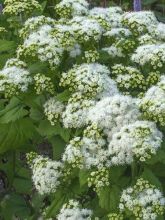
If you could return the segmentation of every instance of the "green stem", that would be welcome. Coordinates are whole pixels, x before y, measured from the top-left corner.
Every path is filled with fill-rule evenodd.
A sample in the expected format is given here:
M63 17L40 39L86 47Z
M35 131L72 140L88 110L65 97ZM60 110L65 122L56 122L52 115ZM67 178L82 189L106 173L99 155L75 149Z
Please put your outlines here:
M137 174L137 168L135 162L133 161L131 165L131 170L132 178L132 182L135 181L135 178Z

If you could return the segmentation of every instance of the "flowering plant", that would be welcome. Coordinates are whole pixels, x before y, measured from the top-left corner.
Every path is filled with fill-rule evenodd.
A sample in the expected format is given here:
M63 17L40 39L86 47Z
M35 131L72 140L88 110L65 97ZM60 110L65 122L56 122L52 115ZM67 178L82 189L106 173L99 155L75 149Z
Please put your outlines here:
M164 219L165 198L162 193L165 189L164 178L165 144L164 138L165 126L165 24L159 22L151 11L125 12L119 7L97 8L89 9L88 3L84 0L63 0L53 8L56 17L49 17L42 13L32 16L34 11L43 11L43 5L36 1L13 1L5 0L6 7L3 12L7 16L18 17L15 36L17 40L13 47L13 52L9 51L14 42L4 37L7 31L11 31L14 26L10 24L8 28L1 27L2 41L6 48L0 47L1 54L11 54L5 60L5 64L0 71L0 142L1 164L0 169L6 180L6 190L0 203L1 218L6 220L16 219L99 220L117 220L124 219L149 220Z

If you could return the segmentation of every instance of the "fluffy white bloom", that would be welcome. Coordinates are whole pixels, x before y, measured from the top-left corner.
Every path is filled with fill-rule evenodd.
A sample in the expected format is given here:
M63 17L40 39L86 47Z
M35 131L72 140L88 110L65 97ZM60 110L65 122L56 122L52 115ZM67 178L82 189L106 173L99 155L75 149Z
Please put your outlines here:
M132 61L133 61L141 65L144 65L149 63L154 69L161 68L165 62L165 44L152 44L150 45L146 45L138 47L134 54L132 56Z
M60 211L59 215L57 216L57 220L91 220L92 218L92 214L93 214L91 210L82 208L81 207L79 203L79 202L72 200L68 200L70 201L66 204L64 204Z
M32 171L32 178L34 185L36 189L41 195L53 193L55 192L57 188L60 184L60 179L62 176L62 171L63 165L61 162L53 161L47 158L45 158L41 156L38 156L34 159L33 160L31 165Z
M26 65L25 63L16 59L10 59L12 60L8 60L5 66L0 72L0 91L10 93L12 93L12 87L16 88L15 89L15 92L26 92L30 83L32 82L32 79L29 72L25 69ZM8 89L10 90L11 88L11 91L7 91ZM16 66L15 64L16 62Z
M7 61L4 67L4 68L13 67L13 66L23 68L27 68L27 64L24 62L16 58L12 58L8 60Z
M108 151L104 149L104 147L106 143L105 139L101 138L89 138L84 136L82 140L83 144L82 143L81 151L83 156L83 160L84 164L83 165L88 169L92 167L96 167L101 168L104 166L108 166L109 162L107 165L107 159Z
M140 11L138 12L128 12L123 15L123 21L124 25L128 27L135 33L142 34L140 33L145 33L147 31L153 26L157 24L158 24L158 22L153 12L149 11Z
M113 28L109 31L105 32L104 36L109 37L119 37L117 38L123 37L127 37L133 34L131 32L129 29L123 28Z
M68 22L72 27L74 32L74 36L77 41L81 43L90 41L91 40L95 41L99 41L102 35L103 31L102 27L100 25L95 19L89 18L85 18L80 16L76 16Z
M74 93L70 99L69 100L64 112L62 114L62 118L63 126L67 128L79 128L84 126L87 122L87 116L89 109L96 103L94 102L96 101L85 98L80 94L82 93Z
M121 25L121 17L122 9L119 7L113 7L105 8L95 7L89 11L89 17L96 19L103 28L103 29L108 30L113 27L120 27Z
M68 163L72 165L72 167L86 168L89 169L92 167L103 168L103 166L109 166L109 163L107 163L107 157L108 153L106 149L104 148L106 143L106 141L102 136L102 134L100 130L94 125L92 125L87 127L84 131L83 137L81 139L80 137L76 137L70 141L69 145L67 145L66 149L63 155L63 161Z
M146 35L142 35L142 36L138 38L138 40L140 44L141 45L152 44L156 44L157 42L158 41L149 34L144 34Z
M55 23L55 20L49 17L44 17L46 16L40 15L42 16L32 17L26 20L23 27L20 31L19 33L22 38L24 39L31 33L38 30L41 26L46 25L51 25L53 27Z
M139 179L138 179L135 185L124 190L123 190L120 201L119 207L121 212L123 212L127 209L128 210L136 216L136 218L142 219L145 220L156 220L158 216L163 214L163 212L165 204L165 199L162 194L161 191L147 181L141 178Z
M154 122L144 121L137 121L133 123L126 125L121 128L119 132L113 134L108 148L109 150L109 154L111 158L111 164L114 165L125 164L129 164L133 161L134 157L140 159L140 161L145 161L148 159L150 159L152 154L156 154L156 152L161 145L162 139L162 133L156 128L156 124Z
M140 115L137 104L136 103L136 99L134 99L129 96L124 96L119 94L114 96L110 97L103 98L101 101L97 102L95 106L90 110L88 116L88 120L93 123L96 123L100 128L104 130L104 131L108 136L110 138L114 132L119 131L119 130L123 125L131 123L137 120L137 119Z
M165 41L165 24L160 22L161 23L157 23L159 24L154 27L156 28L151 28L150 33L159 40L161 40Z
M62 113L64 110L64 104L56 99L56 97L53 97L49 99L44 105L44 112L48 120L50 121L51 125L54 125L62 114Z
M81 46L78 44L76 44L72 47L68 48L68 50L71 58L72 57L73 58L80 55L82 51L81 50Z
M61 62L61 58L63 51L63 49L58 39L54 37L51 35L52 27L49 25L43 25L37 30L39 31L32 32L25 40L22 46L19 47L17 51L17 55L20 57L21 56L31 55L31 53L35 55L32 56L37 56L39 60L44 61L48 61L51 66L57 66Z
M110 72L106 66L96 63L89 63L91 64L86 64L76 65L66 73L63 73L62 76L61 80L60 85L64 87L68 87L70 91L77 92L83 94L88 97L104 96L109 95L113 95L118 92L117 91L116 83L107 75L110 75Z
M27 15L32 13L33 11L37 10L41 10L42 8L40 4L39 5L38 1L34 0L5 0L4 3L5 3L5 7L3 11L3 13L7 14L11 16L17 16L21 14L22 13L27 14Z
M146 118L151 119L155 121L160 123L163 127L165 124L165 77L164 74L161 78L160 82L155 86L152 86L146 93L144 97L140 100L139 105L141 110Z
M110 7L106 8L98 7L94 7L94 8L90 10L89 15L93 15L91 16L95 15L93 16L102 15L100 16L104 15L108 17L116 14L121 14L123 13L121 7Z
M125 56L122 50L123 49L115 46L117 45L114 44L109 47L103 48L101 49L106 52L112 57L124 57Z
M69 17L73 16L73 17L77 15L86 15L88 12L88 7L89 5L87 1L83 0L63 0L58 4L57 4L55 8L57 13L61 16L59 17Z

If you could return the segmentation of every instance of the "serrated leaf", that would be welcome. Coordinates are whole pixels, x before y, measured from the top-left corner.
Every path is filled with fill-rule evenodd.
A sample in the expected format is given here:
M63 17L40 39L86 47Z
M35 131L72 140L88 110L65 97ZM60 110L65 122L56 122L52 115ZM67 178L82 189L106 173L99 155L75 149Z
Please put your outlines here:
M100 192L98 196L99 196L99 201L100 207L104 209L109 212L113 212L117 211L118 207L119 200L120 196L120 191L118 187L114 185L113 186L109 187L111 186L103 187L103 188Z
M44 73L46 70L48 65L45 63L37 62L29 66L29 69L30 73L36 73L34 74L41 72L39 73Z
M152 156L152 158L147 161L146 160L146 164L148 164L152 165L157 163L160 162L164 164L165 164L165 151L163 149L159 149L157 153L156 154Z
M60 130L59 124L58 124L54 126L52 126L48 120L42 120L40 123L38 128L37 129L37 130L41 136L46 137L50 137L54 135L58 135L59 133L59 128Z
M82 186L86 184L89 176L90 172L89 170L80 170L79 173L79 180L80 186Z
M30 193L30 192L32 189L32 183L30 179L28 179L20 177L15 177L13 181L13 186L17 193L21 193L26 194Z
M147 180L152 184L161 189L162 187L161 183L157 177L149 168L145 167L144 170L144 172L143 172L141 177Z
M126 167L122 166L117 167L117 165L115 168L115 166L111 168L110 173L110 178L112 181L117 183L118 184L119 183L120 185L119 179L124 173L126 169Z
M0 123L6 123L13 122L19 119L24 117L24 116L28 114L28 111L25 109L23 108L25 107L20 101L20 100L14 97L14 98L11 99L9 103L4 109L0 111Z
M44 115L43 114L39 109L35 108L31 108L30 111L30 118L36 121L41 121L42 120Z
M10 220L15 218L16 216L21 219L24 219L30 215L30 210L27 205L24 198L18 194L12 193L13 194L6 195L2 201L0 205L1 207L2 213L1 213L5 220Z
M49 139L48 139L52 145L53 151L53 159L58 160L60 160L64 151L66 144L64 140L63 142L63 139L58 135L59 136L55 136Z
M58 101L68 101L69 97L70 99L71 93L69 90L65 90L65 91L57 95L56 98Z
M13 41L4 40L0 40L0 53L14 49L16 46L15 42Z
M41 136L47 137L49 138L55 135L60 135L66 143L67 142L68 142L70 137L70 133L71 133L70 129L66 129L62 127L61 127L60 123L56 123L53 127L48 120L42 120L38 128L37 129L37 130Z
M67 201L67 197L66 194L65 194L61 191L57 191L57 193L55 193L55 195L54 199L49 207L47 208L46 213L46 218L55 217L64 203Z
M5 151L18 148L27 141L28 141L33 137L35 136L36 132L35 128L31 120L24 118L26 119L22 119L6 124L1 124L0 129L0 144L1 142L0 149L0 153L4 153Z

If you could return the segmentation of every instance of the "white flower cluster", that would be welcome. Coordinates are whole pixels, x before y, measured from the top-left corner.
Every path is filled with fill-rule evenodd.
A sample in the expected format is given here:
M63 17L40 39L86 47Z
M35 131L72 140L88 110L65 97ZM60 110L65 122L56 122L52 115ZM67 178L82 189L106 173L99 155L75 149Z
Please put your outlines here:
M87 16L84 20L84 17L78 16L76 16L67 23L70 25L71 25L74 33L74 36L78 43L83 43L91 41L98 42L100 40L103 33L103 30L99 23L98 24L97 20L91 18L87 18Z
M87 127L84 131L83 138L77 137L72 140L71 140L69 145L67 145L66 149L63 155L63 161L69 163L73 168L78 167L81 169L84 168L89 169L92 167L96 167L100 169L101 170L105 164L108 166L107 161L107 152L104 148L104 147L106 143L105 139L102 137L102 133L100 129L95 125L92 125Z
M133 60L136 64L137 63L142 66L146 64L152 65L150 66L155 70L162 68L165 62L165 45L164 43L162 44L153 44L145 45L138 47L134 54L132 56L132 62Z
M147 45L150 44L148 45L155 44L157 43L157 40L151 36L151 35L147 33L147 34L140 36L138 39L140 45Z
M23 27L19 32L20 37L24 39L28 37L30 33L31 33L38 30L41 26L45 25L49 25L53 27L55 23L55 20L51 18L47 17L44 16L44 15L40 15L42 16L32 17L26 20Z
M138 89L138 93L140 89L141 90L142 90L146 89L145 80L144 76L143 75L137 68L129 66L125 66L121 64L117 64L112 67L112 73L115 77L115 81L117 82L118 88L122 90L123 91L131 92L133 90Z
M89 11L89 17L96 19L103 29L108 30L110 30L111 27L120 27L121 25L121 17L122 11L120 7L103 8L95 7Z
M27 14L31 14L34 10L41 10L42 8L38 1L34 0L5 0L4 5L5 3L5 9L4 7L3 13L7 14L11 16L15 16L19 15L23 13Z
M43 74L38 73L38 75L37 73L34 77L34 82L35 84L34 89L35 89L37 94L40 94L44 92L47 92L53 95L54 93L54 85L50 77L47 77Z
M160 22L161 23L159 23L154 27L156 28L152 28L150 31L150 34L156 38L157 39L163 41L165 41L165 24Z
M88 120L92 123L96 123L104 132L110 139L114 133L118 131L123 126L133 122L137 120L140 116L140 112L139 112L137 104L136 105L137 100L132 98L129 96L124 96L120 94L109 97L104 98L98 102L96 104L89 112L88 116Z
M68 103L65 109L65 110L62 115L63 126L67 128L80 128L87 124L87 115L89 110L95 103L95 101L82 96L82 94L77 92L78 93L74 93L68 101Z
M83 156L81 150L82 144L83 144L80 137L75 137L71 140L70 140L69 144L66 146L65 151L62 158L63 162L65 162L72 166L74 168L78 167L79 168L83 168L82 164L83 162Z
M70 51L70 48L74 47L76 43L76 38L75 40L73 28L71 25L61 24L56 24L53 29L52 32L53 37L55 37L58 41L62 48L67 49L65 50Z
M18 57L32 57L30 56L34 57L37 56L40 61L45 62L45 61L49 62L50 66L53 68L54 66L58 66L61 61L61 57L63 52L63 48L59 46L59 44L58 39L54 38L51 34L52 28L50 25L43 25L37 30L39 31L32 32L25 40L23 44L18 48L17 53Z
M128 12L123 15L122 21L125 27L129 28L134 35L136 36L140 34L143 34L149 31L149 30L153 28L151 27L158 24L158 22L153 12L149 11L142 11L138 12Z
M101 49L109 54L107 55L109 55L113 58L117 57L121 58L119 57L124 57L125 56L123 52L122 48L117 47L116 44L112 44L110 47L106 47Z
M92 214L93 214L91 210L82 208L78 201L73 200L69 200L68 203L64 204L60 211L60 212L57 217L57 220L91 220L92 218Z
M156 122L160 123L163 127L165 124L165 76L163 75L160 80L160 81L156 86L152 86L146 93L144 97L140 100L139 104L141 111L142 111L145 118L153 120Z
M55 123L59 120L61 116L63 111L64 111L64 104L56 99L56 97L51 97L44 105L44 112L48 120L50 121L51 125L55 125Z
M120 131L113 134L112 139L109 144L108 148L111 162L112 165L126 164L130 164L134 161L134 157L143 162L147 160L148 159L150 159L153 154L156 154L156 152L161 145L162 141L162 133L157 129L155 124L154 122L144 121L137 121L133 123L123 126L120 130Z
M58 14L61 18L68 18L76 16L87 15L88 13L88 9L89 5L87 1L83 0L63 0L58 4L56 5L55 9Z
M70 91L74 92L78 92L88 97L94 97L94 98L101 93L107 91L108 89L112 96L113 95L117 92L117 89L114 81L109 78L110 72L106 66L96 63L89 63L91 64L86 64L76 65L66 73L63 73L60 81L60 85L64 87L68 87Z
M86 62L87 63L95 63L99 58L99 54L97 50L93 49L94 50L88 50L84 52L84 59Z
M62 163L57 161L53 161L45 157L44 157L37 155L33 155L33 153L29 153L27 156L28 160L28 162L32 170L32 178L34 185L36 189L41 195L53 193L55 192L57 188L60 184L60 178L62 178L62 173L63 165Z
M115 213L111 213L109 214L108 215L108 220L123 220L124 218L122 214Z
M20 61L17 59L12 59L8 60L5 66L0 72L0 91L5 93L5 97L9 97L13 95L19 94L19 92L26 92L28 88L29 84L31 84L32 80L32 79L29 72L24 68L26 68L26 64L22 61Z
M111 39L113 36L116 40L116 38L120 39L122 37L128 37L132 35L131 31L129 29L121 27L122 28L113 28L110 30L104 33L104 36Z
M99 169L95 171L93 171L91 172L89 177L88 178L88 187L94 186L93 187L93 189L99 194L101 189L106 186L109 186L110 184L109 178L110 178L109 170L104 167Z
M123 212L127 210L131 212L134 216L136 220L156 220L158 216L163 214L165 203L165 199L162 194L160 190L155 187L155 186L150 184L147 180L144 180L143 178L139 178L141 179L138 179L135 185L124 190L123 190L120 201L119 207L121 212Z

